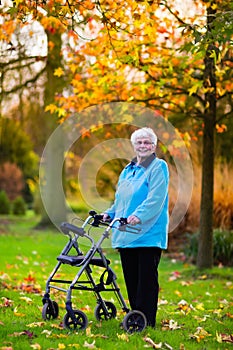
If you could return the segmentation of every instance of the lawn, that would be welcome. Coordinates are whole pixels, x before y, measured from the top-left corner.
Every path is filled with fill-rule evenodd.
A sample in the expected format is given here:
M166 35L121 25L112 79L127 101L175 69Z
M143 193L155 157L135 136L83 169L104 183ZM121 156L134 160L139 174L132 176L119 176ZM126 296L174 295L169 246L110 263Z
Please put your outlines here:
M1 257L0 262L0 349L12 349L16 350L29 349L127 349L184 349L188 350L197 349L201 350L208 349L232 349L233 339L233 293L232 268L216 267L207 271L199 271L193 266L179 261L171 260L164 254L159 268L160 282L160 293L159 306L156 329L146 328L142 333L128 334L119 327L124 315L114 294L108 293L107 298L117 306L117 318L106 321L97 321L94 315L96 304L95 296L90 292L74 291L72 299L73 305L85 313L89 322L86 330L77 332L65 329L62 323L65 312L65 303L66 293L52 290L52 297L59 305L59 318L48 321L44 321L42 317L42 299L45 289L46 281L56 263L56 259L67 241L67 237L55 230L33 230L38 219L30 211L25 218L17 218L13 216L0 218ZM127 304L127 298L118 253L111 249L105 248L106 255L111 261L111 265L117 276L117 280ZM65 265L61 270L60 274L61 278L68 278L74 276L77 272L76 268ZM101 273L98 267L97 274Z

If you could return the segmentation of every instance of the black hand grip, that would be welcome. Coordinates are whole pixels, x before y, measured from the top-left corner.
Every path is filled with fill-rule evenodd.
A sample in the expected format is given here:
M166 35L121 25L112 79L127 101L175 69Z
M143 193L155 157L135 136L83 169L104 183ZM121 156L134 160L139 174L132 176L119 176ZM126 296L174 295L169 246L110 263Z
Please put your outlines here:
M97 213L93 210L91 210L90 212L89 210L89 215L90 215L94 217Z
M94 221L92 222L92 226L97 227L98 227L100 223L103 218L103 215L98 214L100 215L95 214L94 217Z
M84 236L85 232L83 228L78 227L67 222L63 222L60 226L61 230L64 234L68 234L70 231L80 236Z
M121 225L127 225L127 218L122 218L124 217L120 218L120 220L119 220Z

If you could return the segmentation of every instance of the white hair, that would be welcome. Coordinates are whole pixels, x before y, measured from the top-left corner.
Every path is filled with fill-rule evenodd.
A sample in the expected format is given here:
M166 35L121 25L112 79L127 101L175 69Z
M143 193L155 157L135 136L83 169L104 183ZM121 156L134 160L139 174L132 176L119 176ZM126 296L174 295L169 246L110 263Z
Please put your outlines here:
M147 138L149 137L152 143L156 146L157 144L157 137L153 130L151 128L147 127L142 127L144 128L138 129L132 133L131 137L131 141L133 145L134 144L138 138Z

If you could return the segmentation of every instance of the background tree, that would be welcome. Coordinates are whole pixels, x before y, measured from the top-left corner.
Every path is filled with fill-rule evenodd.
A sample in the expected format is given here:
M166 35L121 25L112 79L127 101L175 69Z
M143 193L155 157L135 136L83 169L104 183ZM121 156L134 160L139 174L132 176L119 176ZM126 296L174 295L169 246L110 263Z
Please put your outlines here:
M57 126L57 118L46 112L43 107L53 101L55 94L61 92L64 84L53 72L62 65L61 47L62 43L61 36L63 31L63 27L60 22L44 16L40 17L42 25L37 22L27 22L24 27L20 25L19 18L13 10L10 14L4 9L1 13L3 25L1 29L2 48L1 65L1 98L2 114L15 121L20 122L20 127L26 130L31 135L34 142L34 146L40 156L49 137ZM57 190L54 172L56 173L57 160L64 157L62 143L61 147L51 151L51 155L48 164L51 171L48 171L46 190L49 196L50 213L54 207L54 201L57 201L56 210L56 216L61 220L65 220L66 216L66 208L63 197L60 196ZM14 146L17 153L28 146L26 141L17 146L17 137L14 143L10 142L12 140L10 132L4 134L4 141L11 143L10 151ZM3 138L4 128L1 128L2 137L1 140L1 148L4 149L4 159L8 158L8 162L15 155L14 151L11 155L4 145ZM41 210L42 217L40 225L47 225L51 223L46 211ZM7 99L12 106L18 103L18 108L4 109ZM33 111L36 115L37 123L32 115ZM40 48L38 44L40 40L42 42Z
M151 108L162 110L165 117L182 120L186 119L185 127L201 129L203 136L201 214L200 219L200 240L197 264L200 268L212 266L213 202L214 155L215 151L214 142L216 130L220 129L220 125L232 116L232 59L230 47L230 41L232 37L232 8L227 1L196 2L199 17L187 18L172 4L167 1L162 1L158 7L157 3L139 2L129 2L126 14L124 5L115 7L108 4L108 9L104 10L104 3L101 8L104 15L105 27L100 30L98 37L88 43L79 46L78 55L75 47L73 58L70 62L71 92L68 98L61 97L59 108L63 107L66 114L72 109L80 110L88 106L92 103L99 103L111 101L131 101L144 104Z
M57 17L66 28L72 29L68 36L68 41L64 51L68 69L61 68L58 74L67 78L66 94L57 99L57 107L51 103L46 110L56 111L60 119L72 112L82 110L90 105L113 101L131 101L162 111L165 118L179 122L185 119L185 130L190 130L190 136L196 138L193 129L203 133L203 180L200 229L201 233L198 262L199 267L212 267L212 228L214 139L216 130L222 130L224 119L232 117L232 59L230 47L232 36L232 4L224 0L184 2L180 8L175 1L130 1L122 2L102 1L94 2L86 1L61 4L52 1L40 3L20 2L17 6L17 18L29 12L33 18L42 17L38 7L45 8L45 16ZM83 25L85 30L81 32L81 36L91 36L92 40L88 42L80 40L80 29ZM187 7L192 3L195 14L188 12Z

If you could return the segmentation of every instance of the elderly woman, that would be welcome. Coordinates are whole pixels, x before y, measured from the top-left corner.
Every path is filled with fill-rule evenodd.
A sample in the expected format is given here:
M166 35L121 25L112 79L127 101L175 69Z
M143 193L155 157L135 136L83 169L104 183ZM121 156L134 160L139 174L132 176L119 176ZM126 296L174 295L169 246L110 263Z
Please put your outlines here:
M123 170L120 175L113 205L104 214L104 219L118 217L126 217L128 225L132 225L139 229L137 234L115 230L112 236L112 246L119 250L130 306L134 310L138 310L144 313L146 317L148 326L155 327L159 289L158 276L158 267L160 260L162 250L167 248L168 216L168 190L169 176L167 164L164 160L157 158L155 153L157 142L157 137L152 129L145 127L132 132L131 140L136 156Z

